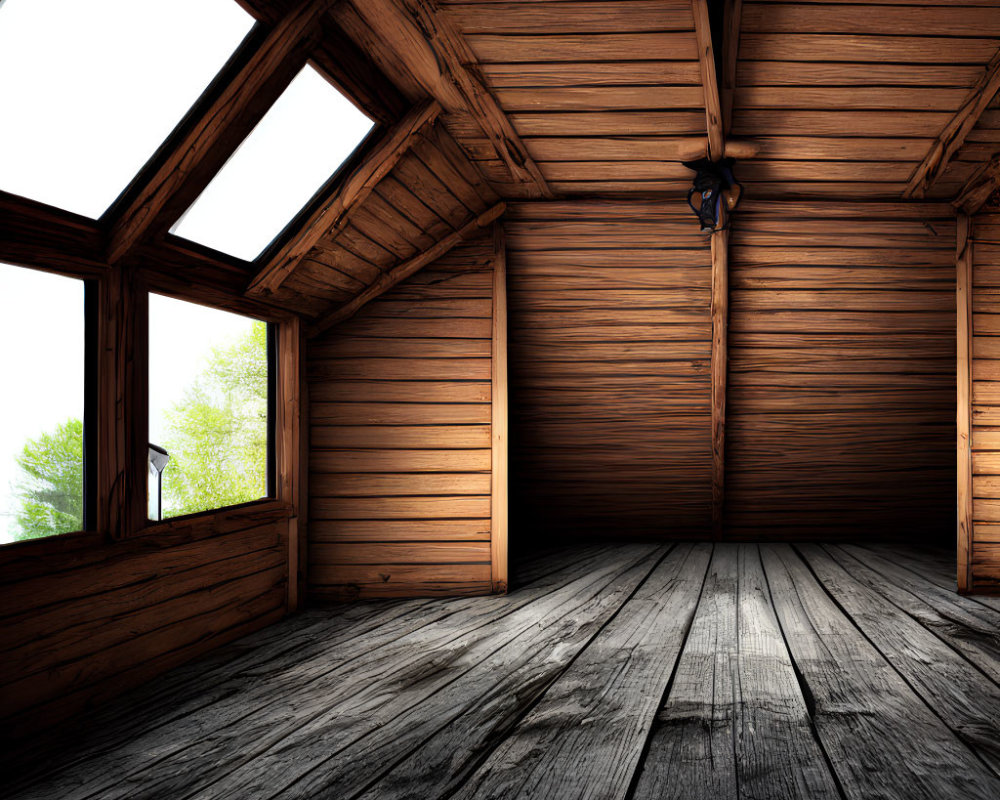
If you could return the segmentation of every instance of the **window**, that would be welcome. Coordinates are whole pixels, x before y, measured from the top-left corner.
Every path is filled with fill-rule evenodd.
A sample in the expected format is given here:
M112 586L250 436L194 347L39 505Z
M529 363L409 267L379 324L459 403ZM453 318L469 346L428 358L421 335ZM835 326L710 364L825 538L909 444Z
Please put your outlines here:
M0 189L94 218L100 217L146 163L218 73L253 26L253 18L233 0L4 0L0 5L0 104L5 118L0 128Z
M269 484L272 443L271 410L273 363L270 325L255 319L153 294L149 297L149 518L167 518L256 500L272 494Z
M248 261L256 259L356 149L372 129L374 123L310 66L305 66L194 203L170 231L174 234Z
M93 461L85 456L85 436L89 396L89 358L96 314L89 308L92 298L84 281L0 263L0 331L4 344L0 351L0 372L4 377L4 420L0 428L0 544L82 530L88 526L88 468Z

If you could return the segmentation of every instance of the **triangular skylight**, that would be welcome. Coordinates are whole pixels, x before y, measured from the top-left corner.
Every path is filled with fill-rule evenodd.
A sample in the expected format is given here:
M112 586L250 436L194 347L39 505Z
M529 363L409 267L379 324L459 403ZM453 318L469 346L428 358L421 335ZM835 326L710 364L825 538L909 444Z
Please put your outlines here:
M239 258L252 261L258 256L350 156L371 130L374 123L311 66L306 66L291 83L200 196L170 231L175 234Z
M94 218L100 217L137 174L219 72L253 26L255 20L232 0L0 0L0 108L4 112L0 132L0 189Z

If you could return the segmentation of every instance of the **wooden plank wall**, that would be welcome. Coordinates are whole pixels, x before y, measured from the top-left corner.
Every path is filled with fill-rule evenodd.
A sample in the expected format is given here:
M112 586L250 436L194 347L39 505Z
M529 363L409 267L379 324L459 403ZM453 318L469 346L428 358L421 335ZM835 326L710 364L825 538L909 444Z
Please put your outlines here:
M308 350L307 371L310 399L310 475L309 576L311 597L328 598L479 594L491 592L491 498L493 275L497 257L493 232L459 247L364 307L357 315L314 340Z
M1000 212L977 214L972 221L972 430L972 463L973 531L971 551L971 590L1000 590Z
M938 205L747 201L735 219L730 252L729 392L726 437L726 499L728 535L733 538L858 538L877 532L951 539L955 504L955 221L951 207Z
M711 320L710 311L711 261L709 238L699 234L697 223L681 202L521 202L509 208L507 219L511 447L510 453L512 548L551 533L571 536L695 535L708 533L711 523L712 461L710 395Z
M276 503L248 509L219 512L166 524L138 538L121 540L102 547L87 539L72 551L23 554L9 553L0 570L0 648L5 656L0 661L0 738L19 739L51 727L58 721L97 706L125 690L212 649L278 620L285 612L286 597L288 508Z

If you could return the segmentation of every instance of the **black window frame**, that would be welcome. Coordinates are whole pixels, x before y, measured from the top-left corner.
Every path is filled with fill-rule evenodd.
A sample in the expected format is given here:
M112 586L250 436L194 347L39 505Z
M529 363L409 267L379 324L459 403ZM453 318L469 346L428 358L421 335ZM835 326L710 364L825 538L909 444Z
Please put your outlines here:
M82 507L82 526L79 530L57 533L37 538L0 543L0 548L6 549L36 545L40 542L92 533L97 530L99 436L98 427L99 403L99 330L101 307L101 286L98 280L51 269L20 263L4 258L1 263L11 267L41 272L81 283L83 288L84 328L83 334L84 350L83 419L82 476L83 482Z

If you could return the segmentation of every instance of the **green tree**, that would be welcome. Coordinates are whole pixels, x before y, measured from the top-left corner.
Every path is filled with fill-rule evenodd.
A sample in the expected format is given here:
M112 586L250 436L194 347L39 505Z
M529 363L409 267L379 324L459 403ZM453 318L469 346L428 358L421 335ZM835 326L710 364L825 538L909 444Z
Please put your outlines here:
M231 345L214 349L204 370L187 390L183 398L168 411L163 445L171 458L163 474L163 517L177 516L258 499L266 494L267 442L267 364L266 323L256 322L245 336Z
M266 323L256 322L244 337L229 346L214 349L205 368L167 414L167 429L162 444L171 456L164 473L163 496L164 517L177 516L258 499L266 494L267 444L267 360ZM83 426L80 420L72 418L52 431L27 441L17 459L22 475L15 487L15 540L30 539L83 529Z
M80 419L70 419L51 432L27 441L16 459L22 474L14 488L14 497L20 503L15 513L15 540L34 539L61 533L81 530L83 526L83 425Z

